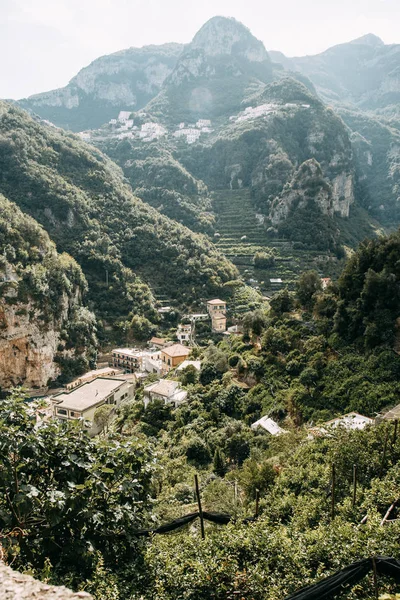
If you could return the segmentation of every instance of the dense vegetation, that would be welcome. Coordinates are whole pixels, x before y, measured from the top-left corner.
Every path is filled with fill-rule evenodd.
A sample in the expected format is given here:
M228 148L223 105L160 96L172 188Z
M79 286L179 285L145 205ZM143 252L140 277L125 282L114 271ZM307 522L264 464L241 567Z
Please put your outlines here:
M64 365L66 371L87 369L95 363L96 355L95 317L84 304L87 293L87 283L81 269L72 257L65 253L60 255L44 230L34 219L22 213L16 205L0 195L0 246L3 252L0 258L0 299L1 309L0 330L8 327L6 312L8 307L15 306L21 318L29 316L30 321L36 324L40 331L53 330L55 336L61 336L58 346L58 352L55 358Z
M219 293L224 282L235 278L236 272L233 266L219 254L208 240L173 222L133 196L117 167L98 151L69 135L50 127L44 127L13 106L2 103L0 113L0 165L1 169L0 190L23 210L35 217L46 229L60 251L66 251L76 259L88 279L90 300L101 317L111 320L134 313L154 318L154 298L148 285L158 287L182 304L190 302L198 296Z
M243 335L228 337L217 345L193 349L193 356L203 359L200 373L189 367L178 376L189 393L188 402L176 409L154 400L144 411L141 388L133 401L123 404L107 432L89 442L77 423L60 425L53 423L35 427L25 402L14 395L0 406L0 453L4 457L0 474L0 535L8 558L18 568L30 567L38 577L93 592L97 600L166 599L186 598L193 600L234 597L276 600L361 558L380 554L397 557L399 548L398 508L393 510L391 522L381 525L385 512L398 497L400 482L400 435L395 436L392 422L385 422L357 432L340 428L311 436L308 428L351 409L372 416L399 401L400 358L393 350L393 336L362 337L357 309L361 306L366 318L362 326L396 331L395 310L381 324L376 307L398 292L399 233L384 239L364 244L348 263L338 283L323 290L317 273L307 271L299 278L295 295L284 289L271 299L269 310L261 306L243 316ZM136 537L137 529L165 522L196 510L192 476L198 472L204 509L232 514L237 520L226 526L206 525L206 541L202 541L196 524L172 534L145 539ZM265 431L249 427L263 414L276 419L286 432L275 439ZM348 599L373 597L372 576L347 593ZM242 523L243 518L254 514L256 490L260 492L260 516L254 523ZM393 583L380 577L379 591L394 591ZM353 465L357 466L357 491L353 500ZM344 329L341 324L344 313L351 324ZM335 467L335 484L332 488L332 463Z

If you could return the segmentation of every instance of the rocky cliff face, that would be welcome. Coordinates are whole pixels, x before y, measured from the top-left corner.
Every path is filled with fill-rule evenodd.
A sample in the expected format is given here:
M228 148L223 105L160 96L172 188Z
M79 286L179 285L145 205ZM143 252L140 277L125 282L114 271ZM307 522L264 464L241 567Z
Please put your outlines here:
M19 102L24 107L59 126L76 131L98 127L117 115L120 110L138 110L159 92L165 80L174 68L177 58L182 52L183 46L179 44L167 44L162 46L148 46L140 49L132 48L99 58L78 73L66 87L32 96Z
M18 207L0 195L0 387L7 389L21 384L29 388L41 388L60 374L60 363L68 364L70 368L84 368L90 366L95 354L94 316L84 307L82 297L86 290L86 282L80 269L73 259L66 255L59 255L47 235L34 220L21 212Z
M0 299L0 388L7 389L19 385L23 385L29 388L41 388L46 386L49 380L55 380L60 373L59 365L55 362L60 342L60 330L63 322L67 319L68 311L64 310L59 319L53 321L44 326L40 318L40 311L30 302L26 304L18 302L10 306L6 303L14 296L8 292Z
M306 207L307 203L311 201L315 203L322 213L328 216L333 216L335 209L332 186L328 182L323 176L322 170L318 162L314 159L310 159L302 164L297 171L289 187L283 191L279 198L274 201L270 214L270 218L273 225L278 225L288 218L290 212L294 209Z
M155 113L162 119L176 122L200 118L211 118L228 114L238 108L250 89L255 90L272 79L272 69L271 62L263 44L253 36L245 26L233 19L222 17L214 17L205 24L194 37L191 43L186 46L170 76L166 80L163 90L148 106L149 111Z

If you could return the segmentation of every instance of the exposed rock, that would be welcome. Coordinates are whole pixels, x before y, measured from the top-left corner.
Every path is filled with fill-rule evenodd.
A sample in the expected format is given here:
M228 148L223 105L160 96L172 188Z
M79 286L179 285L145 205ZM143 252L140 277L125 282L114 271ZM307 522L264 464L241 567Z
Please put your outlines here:
M290 211L294 208L301 208L306 206L309 200L314 201L324 214L332 216L334 211L334 204L332 194L332 188L326 179L324 179L320 165L316 160L310 159L302 164L296 173L289 187L283 191L279 198L276 199L271 210L270 218L273 225L277 225L288 218Z
M82 591L75 593L63 586L55 586L40 582L32 577L18 572L5 565L0 560L0 588L2 600L92 600L92 595Z

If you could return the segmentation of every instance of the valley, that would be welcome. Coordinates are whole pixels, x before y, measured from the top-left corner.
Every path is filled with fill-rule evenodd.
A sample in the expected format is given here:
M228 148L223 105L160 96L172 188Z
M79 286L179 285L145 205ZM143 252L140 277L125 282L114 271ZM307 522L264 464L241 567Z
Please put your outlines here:
M268 48L235 18L216 16L204 23L189 42L132 47L101 56L79 71L66 86L14 101L0 100L0 561L51 586L64 585L89 600L283 600L331 598L396 600L400 582L400 404L400 95L400 44L386 44L372 33L314 55L291 58ZM131 8L126 4L117 17L124 20ZM143 23L144 34L158 20Z

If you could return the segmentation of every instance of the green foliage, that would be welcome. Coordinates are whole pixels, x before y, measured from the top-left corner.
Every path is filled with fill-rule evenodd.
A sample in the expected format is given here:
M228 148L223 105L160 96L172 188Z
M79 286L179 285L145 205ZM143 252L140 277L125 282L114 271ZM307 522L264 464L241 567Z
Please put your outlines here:
M275 264L275 257L273 253L269 252L257 252L254 256L254 264L255 268L260 269L267 269L273 267Z
M133 313L155 320L154 299L147 283L160 288L179 304L189 303L198 294L216 294L225 282L235 278L236 270L205 237L196 234L165 217L133 196L115 165L97 150L79 141L75 136L41 125L14 106L3 103L0 108L0 166L2 173L0 190L23 210L35 217L46 229L61 251L68 252L80 264L89 284L89 297L100 316L110 322Z
M296 284L296 294L301 306L308 309L312 308L316 299L316 294L322 290L322 286L320 278L315 271L309 271L302 274L298 280Z
M44 423L38 428L30 415L29 406L19 395L14 394L0 405L0 454L2 458L2 467L0 471L0 528L3 550L16 567L29 565L39 570L47 558L53 566L53 578L67 581L74 586L93 576L99 563L97 552L101 551L107 569L115 572L122 560L136 560L140 553L138 543L132 535L144 518L152 472L149 447L146 442L137 438L128 439L113 435L105 439L89 440L79 421L62 425L55 422Z

